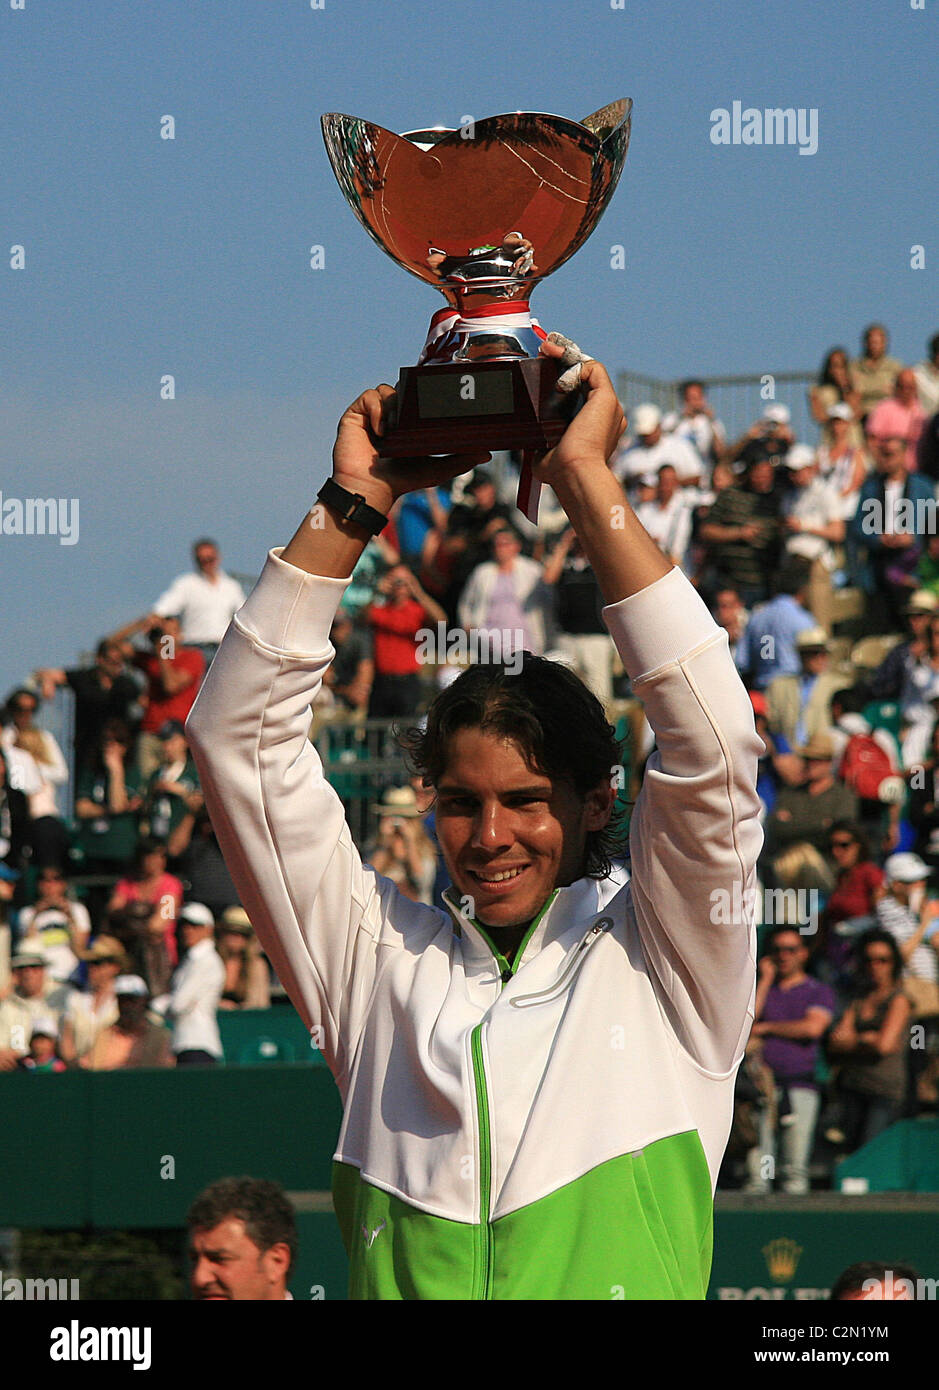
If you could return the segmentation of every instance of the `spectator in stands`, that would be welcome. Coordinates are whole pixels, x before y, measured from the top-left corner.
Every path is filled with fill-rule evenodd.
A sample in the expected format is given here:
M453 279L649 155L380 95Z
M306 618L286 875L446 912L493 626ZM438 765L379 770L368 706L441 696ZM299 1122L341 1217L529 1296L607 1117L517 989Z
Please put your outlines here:
M713 613L716 622L727 631L731 653L736 662L740 651L740 645L751 615L743 604L738 592L734 587L726 586L718 589L714 596Z
M66 1071L66 1065L57 1052L57 1024L51 1017L40 1017L33 1021L30 1037L30 1045L28 1054L18 1060L17 1067L21 1070L38 1073L60 1073Z
M11 961L14 988L12 993L0 1003L0 1071L15 1069L18 1059L28 1054L32 1025L39 1018L53 1018L57 1030L71 992L67 987L48 979L44 958L40 954L23 952L14 956Z
M860 417L863 421L880 401L891 394L897 374L903 366L898 360L887 355L888 335L883 325L874 322L866 328L862 336L862 355L851 363L850 370L851 387L858 393Z
M663 464L672 464L682 487L696 485L702 481L705 473L705 466L695 447L679 434L663 434L662 413L655 404L638 405L631 418L638 438L624 450L615 455L610 468L627 489L633 488L644 475L655 476Z
M903 965L903 985L917 1013L932 1014L939 1013L939 960L936 955L937 933L939 926L939 903L927 896L930 867L914 853L905 852L891 855L884 864L885 886L875 908L877 925L893 937L899 949Z
M759 1146L747 1157L750 1174L747 1190L753 1192L768 1191L770 1185L761 1163L766 1155L778 1156L783 1192L798 1194L809 1192L809 1165L821 1097L815 1075L821 1041L834 1016L836 1005L831 988L806 974L808 948L797 927L780 924L771 930L760 966L751 1037L762 1039L762 1056L772 1073L776 1089L776 1105L762 1109Z
M927 650L927 633L931 616L939 607L939 595L920 589L912 593L907 600L903 610L903 615L910 634L909 639L892 647L881 663L865 683L865 690L871 699L881 701L898 699L900 695L913 664L924 656Z
M920 591L924 591L934 597L939 596L939 531L926 535L924 548L921 552L917 564L915 574L916 581L920 586Z
M782 522L786 538L783 546L787 556L807 561L810 566L806 602L818 625L830 636L833 624L834 602L832 574L836 566L835 546L840 546L846 537L841 500L833 488L820 477L814 451L807 446L795 444L784 459L791 485L782 502Z
M716 416L706 397L704 384L695 378L680 383L679 390L681 404L678 412L670 412L662 421L663 432L685 440L694 447L704 466L703 475L709 475L714 464L721 461L726 445L726 434L723 424Z
M141 813L141 827L150 837L165 843L180 823L189 808L190 800L199 789L198 773L189 751L183 722L177 720L166 720L157 733L161 749L161 762L146 782Z
M831 830L835 822L847 819L854 820L857 814L857 797L836 778L833 769L833 746L829 733L817 733L808 744L795 750L803 760L801 785L784 787L779 793L772 814L767 818L767 850L772 854L793 845L807 843L822 855L828 849Z
M934 702L939 696L939 611L934 611L929 617L925 635L925 651L907 663L899 698L901 721L901 751L904 769L910 769L922 763L925 757L936 714Z
M908 768L908 800L906 817L916 833L915 850L932 871L939 867L939 720L932 726L924 762Z
M377 592L386 601L371 603L364 615L372 630L375 673L368 704L368 718L387 719L416 714L420 700L420 687L417 633L429 623L447 622L445 612L421 587L410 569L404 564L393 567L378 583Z
M728 451L726 462L737 465L736 472L744 471L757 462L769 461L774 469L780 466L795 440L791 427L791 412L784 403L770 402L765 408L762 415Z
M665 555L679 568L685 568L686 552L691 538L692 520L691 510L679 484L677 472L672 464L662 464L658 469L654 496L648 501L640 503L636 509L637 518Z
M190 885L189 891L194 899L207 905L215 918L220 918L226 908L238 904L238 895L220 850L213 826L204 805L201 792L194 792L191 797L187 813L171 836L167 846L170 859L179 873Z
M131 903L146 903L151 910L145 925L141 922L139 950L134 953L138 972L143 973L154 992L162 993L169 975L178 963L176 928L183 897L183 885L180 879L167 871L167 847L160 841L150 836L141 838L136 846L130 873L119 881L115 887L109 903L109 913L118 912Z
M118 1005L114 987L117 977L127 972L129 962L120 942L112 937L102 935L97 938L92 947L81 954L87 965L88 990L75 990L70 996L63 1015L61 1033L61 1055L69 1065L81 1060L91 1049L101 1031L118 1021Z
M833 987L840 998L846 997L850 988L853 963L853 936L875 925L874 916L879 891L885 881L883 871L874 861L867 835L858 821L835 821L829 832L828 851L836 870L836 882L823 913L814 962L819 976Z
M903 368L898 372L891 395L878 403L869 414L866 426L868 438L876 440L895 438L903 439L906 443L905 466L910 473L916 471L918 446L927 416L918 399L916 378L912 368Z
M916 589L915 568L926 532L935 528L935 500L931 482L919 473L909 473L905 465L906 442L899 438L882 438L875 445L875 472L865 479L852 525L853 534L864 558L858 582L868 595L866 618L869 632L886 632L897 629L911 590Z
M939 333L935 333L927 344L928 356L913 369L920 404L927 419L939 412Z
M720 491L700 529L700 538L708 547L708 561L713 568L717 583L735 586L747 608L764 600L768 595L771 575L775 568L780 544L780 497L775 488L773 464L767 456L749 461L742 482Z
M119 1015L115 1022L101 1029L89 1051L78 1061L81 1067L96 1071L141 1068L161 1068L174 1066L169 1032L157 1018L148 1012L150 995L146 983L138 974L119 975L113 985Z
M297 1255L298 1242L293 1209L283 1189L276 1183L246 1177L221 1179L208 1187L195 1199L187 1215L192 1265L191 1285L195 1300L284 1301L292 1298L286 1286Z
M270 1004L270 972L255 935L249 917L241 906L233 906L224 910L217 934L217 951L225 966L225 981L219 1007L228 1009L239 1008L268 1008Z
M791 746L807 743L818 734L829 735L832 725L830 704L833 693L843 684L843 677L829 670L830 658L828 637L822 628L809 626L796 635L796 648L801 665L799 675L780 675L773 678L766 688L770 727L773 732L783 734Z
M0 862L18 881L24 864L26 852L30 844L30 822L27 795L10 780L8 751L0 747Z
M820 477L834 489L841 505L840 516L849 521L856 513L861 487L870 469L862 436L856 443L853 426L854 417L849 405L842 403L829 406L828 421L829 427L827 439L818 449L817 456Z
M147 701L137 745L137 763L142 780L147 780L160 765L162 753L158 732L166 722L173 720L184 723L195 700L205 669L205 659L197 648L182 646L180 619L176 616L159 616L148 614L128 624L113 635L113 641L125 643L125 656L145 675ZM128 640L131 636L145 630L150 643L151 651L134 648Z
M120 721L110 720L104 725L97 764L86 766L77 778L75 812L79 825L74 844L83 854L82 872L87 875L120 877L130 864L137 842L137 818L142 802L139 773L131 756L129 730ZM97 885L89 894L89 908L95 925L97 913L103 909L108 897L107 889Z
M807 610L809 567L804 560L796 558L784 563L775 580L776 595L772 600L757 607L750 617L735 654L735 661L747 685L763 692L778 675L798 676L803 669L796 643L799 634L816 628L812 617Z
M424 827L415 792L411 786L390 787L373 808L379 817L375 839L365 848L364 856L377 872L392 880L405 895L415 901L431 905L437 869L437 855L434 844Z
M203 658L203 669L207 669L232 617L246 599L240 584L221 569L219 548L216 542L202 537L193 544L194 571L178 576L154 604L153 613L158 618L177 614L181 622L181 639L189 648L198 648Z
M813 418L821 428L823 446L831 446L835 438L834 421L842 418L847 427L842 433L854 448L863 446L863 432L860 426L861 408L860 394L852 385L847 353L844 348L836 347L830 350L823 363L817 384L809 389L809 403Z
M87 908L70 894L68 881L63 871L55 866L47 866L38 871L36 903L20 910L18 924L20 935L20 949L41 953L47 964L51 978L60 983L66 982L75 971L91 933L91 921Z
M603 600L595 577L573 528L568 528L562 535L544 565L543 583L554 590L556 599L555 616L558 630L554 638L555 645L602 703L606 706L612 698L612 644L601 614Z
M341 708L365 716L367 710L374 677L374 664L371 635L367 630L354 624L346 609L338 608L330 632L330 640L336 652L326 680Z
M68 685L75 697L74 761L76 777L96 763L103 731L109 720L117 719L133 731L140 720L139 702L143 681L126 670L123 646L106 637L98 644L94 667L73 669L43 668L34 672L44 699L52 699L57 686Z
M551 600L550 589L544 582L542 566L534 560L521 554L521 540L517 531L505 525L492 536L492 559L476 567L469 577L458 607L459 620L462 627L498 641L506 660L516 651L527 650L541 656L545 649L547 621Z
M153 1001L153 1008L171 1021L173 1030L172 1049L178 1066L213 1066L224 1059L216 1016L225 983L225 966L215 948L214 939L215 922L211 911L199 902L187 902L180 911L179 920L185 956L174 972L169 993Z
M7 720L0 738L4 748L20 748L32 756L43 782L42 790L33 796L29 802L29 813L35 821L47 815L60 821L65 809L58 801L58 788L68 781L68 766L53 734L44 728L38 728L33 721L39 708L39 696L29 689L20 688L14 691L7 700Z
M418 570L424 559L425 544L430 533L435 530L440 534L446 529L447 515L450 508L450 496L447 487L427 488L408 493L402 500L396 516L396 525L401 561L405 566Z
M453 505L446 517L446 526L442 532L436 532L425 543L424 558L429 590L439 598L450 622L456 624L459 599L469 575L476 567L490 558L492 536L506 524L512 524L515 507L499 501L492 476L485 470L476 468L464 488L464 500Z
M866 1144L901 1116L906 1092L906 1049L911 1006L900 984L902 962L897 944L890 932L874 929L863 934L857 942L857 997L834 1026L828 1037L828 1054L839 1067L835 1091L843 1109L841 1122L849 1153Z

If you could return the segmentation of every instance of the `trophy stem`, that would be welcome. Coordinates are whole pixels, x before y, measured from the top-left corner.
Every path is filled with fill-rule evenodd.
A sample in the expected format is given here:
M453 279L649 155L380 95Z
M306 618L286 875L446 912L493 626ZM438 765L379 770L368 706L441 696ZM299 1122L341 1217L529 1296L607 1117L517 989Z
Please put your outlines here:
M528 301L496 301L462 308L449 307L439 310L432 317L429 331L418 365L425 366L459 363L479 363L488 361L524 360L538 357L539 344L547 336L531 316Z

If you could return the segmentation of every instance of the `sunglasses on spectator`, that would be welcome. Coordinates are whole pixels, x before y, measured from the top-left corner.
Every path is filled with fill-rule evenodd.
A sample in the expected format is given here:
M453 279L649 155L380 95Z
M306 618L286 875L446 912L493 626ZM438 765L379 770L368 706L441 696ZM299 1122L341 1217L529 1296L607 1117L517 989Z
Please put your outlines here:
M888 954L878 954L876 955L866 954L864 958L866 963L892 963L892 957Z

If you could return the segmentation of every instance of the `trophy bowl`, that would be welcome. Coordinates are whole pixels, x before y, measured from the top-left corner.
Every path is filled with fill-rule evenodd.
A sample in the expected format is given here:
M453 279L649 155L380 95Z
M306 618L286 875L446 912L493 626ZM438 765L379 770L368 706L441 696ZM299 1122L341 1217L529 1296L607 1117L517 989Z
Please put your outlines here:
M383 436L383 453L400 456L482 449L545 450L558 440L572 406L553 391L560 370L554 360L537 356L544 334L531 318L529 300L533 287L564 264L589 237L617 187L629 144L631 100L613 102L579 122L550 114L518 112L490 117L455 129L429 129L396 134L363 119L335 113L321 117L326 150L341 190L366 231L405 270L442 292L447 304L435 314L417 366L402 368L397 389L397 413Z

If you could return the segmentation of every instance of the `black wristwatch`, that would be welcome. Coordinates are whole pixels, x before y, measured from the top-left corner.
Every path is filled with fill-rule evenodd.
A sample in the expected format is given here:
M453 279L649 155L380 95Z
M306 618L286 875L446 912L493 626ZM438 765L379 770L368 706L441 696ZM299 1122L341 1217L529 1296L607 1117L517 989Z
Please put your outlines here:
M326 481L317 494L319 500L336 512L346 521L351 521L374 536L380 533L388 523L389 518L378 510L367 503L362 495L350 492L330 477Z

